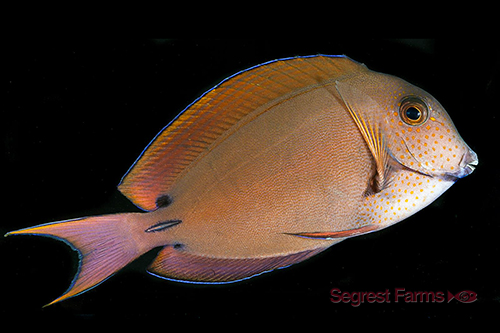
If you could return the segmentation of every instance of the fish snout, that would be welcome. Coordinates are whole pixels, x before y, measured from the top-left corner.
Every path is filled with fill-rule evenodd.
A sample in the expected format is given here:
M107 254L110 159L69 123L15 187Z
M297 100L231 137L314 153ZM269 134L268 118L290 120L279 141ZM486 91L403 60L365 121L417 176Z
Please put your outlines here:
M456 175L455 176L459 178L465 177L474 171L476 166L478 165L478 159L477 155L474 151L469 148L465 154L463 155L461 160L459 164L460 168Z

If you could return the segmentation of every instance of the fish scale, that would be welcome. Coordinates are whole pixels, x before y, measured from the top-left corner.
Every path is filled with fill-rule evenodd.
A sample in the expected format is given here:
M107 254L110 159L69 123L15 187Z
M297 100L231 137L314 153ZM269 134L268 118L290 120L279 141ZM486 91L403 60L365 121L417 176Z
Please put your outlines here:
M152 274L170 280L192 283L224 283L235 282L303 261L348 238L386 228L414 214L431 203L459 179L471 173L477 164L477 156L461 138L446 111L431 95L401 79L373 71L345 56L315 55L274 60L234 74L195 100L153 139L121 180L118 190L145 212L110 214L44 224L11 232L6 235L42 235L62 240L79 254L79 268L68 290L49 305L80 294L101 283L132 261L153 248L159 248L158 254L147 270Z

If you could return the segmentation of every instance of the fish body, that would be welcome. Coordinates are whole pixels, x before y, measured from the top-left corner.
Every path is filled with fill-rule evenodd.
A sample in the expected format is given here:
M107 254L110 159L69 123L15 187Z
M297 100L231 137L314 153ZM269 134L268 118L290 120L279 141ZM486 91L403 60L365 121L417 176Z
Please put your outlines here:
M189 106L151 142L121 181L119 190L145 212L104 215L47 224L8 233L46 235L63 239L80 254L80 269L67 292L52 303L74 296L100 283L143 253L158 247L162 248L149 268L150 273L167 279L198 283L224 283L236 281L302 261L347 238L385 228L406 218L428 205L451 186L456 180L471 173L477 163L477 156L463 141L443 107L428 93L396 77L374 72L347 57L318 55L275 60L235 74L210 90Z

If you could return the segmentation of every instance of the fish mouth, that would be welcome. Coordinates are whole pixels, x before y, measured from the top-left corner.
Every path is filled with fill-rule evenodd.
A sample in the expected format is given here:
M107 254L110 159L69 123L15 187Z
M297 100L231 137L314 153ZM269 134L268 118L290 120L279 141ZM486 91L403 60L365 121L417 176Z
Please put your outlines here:
M467 174L467 175L473 172L478 164L478 162L476 159L475 161L468 163L465 168L469 170Z
M462 158L459 164L459 170L456 172L452 173L448 173L447 176L457 179L465 177L472 173L475 169L478 164L478 158L476 153L470 149L462 156Z
M478 158L476 153L470 149L463 156L459 164L461 168L461 178L466 176L473 172L478 164Z
M444 180L454 182L461 178L465 177L472 173L475 169L478 164L478 158L476 153L471 149L467 147L468 149L466 153L462 157L459 163L458 170L453 172L447 172L438 176ZM420 173L427 176L432 177L437 176L427 172L427 168L423 168L425 169L417 171ZM405 141L403 140L406 146L407 150L416 161L423 167L421 162L417 159L409 148Z

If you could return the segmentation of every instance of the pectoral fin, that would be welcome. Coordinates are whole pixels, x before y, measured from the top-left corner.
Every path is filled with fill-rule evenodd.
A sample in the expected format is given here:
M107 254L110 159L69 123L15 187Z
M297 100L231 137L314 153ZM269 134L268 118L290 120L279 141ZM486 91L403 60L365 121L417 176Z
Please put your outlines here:
M389 174L391 170L390 163L390 155L386 145L385 138L377 121L370 115L376 114L376 110L380 108L376 101L366 94L347 82L337 81L336 88L339 94L361 133L373 156L376 168L376 173L371 182L371 189L374 193L378 193L388 186Z

